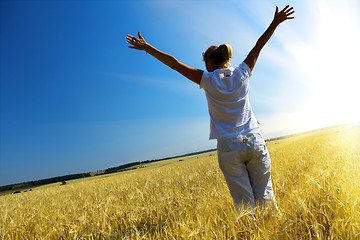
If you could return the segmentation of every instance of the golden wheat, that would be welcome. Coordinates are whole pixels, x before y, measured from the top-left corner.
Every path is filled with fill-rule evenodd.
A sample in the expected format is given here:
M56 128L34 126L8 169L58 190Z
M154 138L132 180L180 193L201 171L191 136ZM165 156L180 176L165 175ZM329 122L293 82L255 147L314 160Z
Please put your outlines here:
M272 174L276 197L282 217L268 209L257 213L255 222L244 209L238 214L233 207L233 203L222 175L218 167L215 152L194 156L160 167L151 167L84 181L75 181L62 186L51 187L0 197L0 239L7 239L360 239L360 190L357 184L360 179L360 144L358 137L360 132L358 126L347 126L277 141L270 142L268 146L272 160Z

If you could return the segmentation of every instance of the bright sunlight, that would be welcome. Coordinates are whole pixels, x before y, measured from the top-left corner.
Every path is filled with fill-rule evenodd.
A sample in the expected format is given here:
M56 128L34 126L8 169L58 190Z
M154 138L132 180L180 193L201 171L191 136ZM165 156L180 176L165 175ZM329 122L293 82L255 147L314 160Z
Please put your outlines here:
M311 81L308 82L311 93L311 100L306 110L309 115L309 109L313 118L321 119L321 122L326 125L356 122L360 121L360 112L356 109L360 99L358 92L360 88L360 75L358 69L358 57L360 54L360 30L358 12L358 8L352 6L357 3L351 0L338 2L319 1L313 2L315 14L314 22L316 31L312 32L311 45L301 47L293 48L292 51L300 67L306 70Z

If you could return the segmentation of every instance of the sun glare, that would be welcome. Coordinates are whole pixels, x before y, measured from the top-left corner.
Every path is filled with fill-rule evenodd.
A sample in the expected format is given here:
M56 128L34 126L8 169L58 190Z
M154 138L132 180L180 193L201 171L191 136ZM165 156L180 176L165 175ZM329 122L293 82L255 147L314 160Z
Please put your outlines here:
M317 6L317 14L315 18L316 31L312 32L313 39L311 45L296 49L294 54L300 65L306 64L307 74L311 80L308 83L312 93L309 109L312 109L311 114L324 122L324 124L336 124L356 122L360 121L360 111L358 111L358 106L360 102L360 75L358 69L358 57L360 54L360 32L357 9L356 2L350 1L341 1L341 4L333 1L317 1L312 4Z

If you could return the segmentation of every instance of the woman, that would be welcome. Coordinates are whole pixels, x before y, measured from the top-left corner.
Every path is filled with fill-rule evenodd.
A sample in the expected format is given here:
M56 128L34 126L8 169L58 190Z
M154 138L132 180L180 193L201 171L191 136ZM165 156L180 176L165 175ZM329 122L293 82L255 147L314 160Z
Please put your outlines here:
M232 47L228 44L223 44L219 46L212 45L203 54L203 58L207 71L196 69L179 62L175 57L160 51L146 42L139 32L137 38L127 34L127 42L131 44L130 48L145 51L160 61L192 81L200 85L200 88L204 89L207 98L210 117L210 139L218 139L217 148L219 165L223 173L236 207L249 206L253 209L257 206L262 207L268 202L272 202L276 205L270 175L270 157L249 101L249 79L261 50L270 38L278 25L287 19L292 19L293 8L288 5L281 11L276 7L274 18L269 27L259 39L244 61L238 66L234 68L230 67L230 60L232 56Z

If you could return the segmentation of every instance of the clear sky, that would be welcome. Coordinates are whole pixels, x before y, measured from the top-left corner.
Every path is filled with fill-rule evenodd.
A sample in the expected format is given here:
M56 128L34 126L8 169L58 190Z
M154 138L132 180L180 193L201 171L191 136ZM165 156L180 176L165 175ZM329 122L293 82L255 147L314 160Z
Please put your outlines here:
M261 53L251 79L251 103L266 138L274 137L334 125L360 121L359 107L360 6L358 0L308 0L300 1L240 0L234 1L214 0L182 1L176 0L90 1L10 1L1 1L0 23L1 27L0 49L1 105L1 136L0 185L4 185L76 173L100 170L135 161L148 160L215 148L217 141L209 141L209 121L207 105L204 93L199 87L145 53L129 49L125 38L128 33L134 35L140 30L146 41L191 66L203 69L202 52L211 45L227 42L234 48L233 67L242 62L257 40L271 22L277 4L281 9L289 3L295 7L294 19L281 24Z

